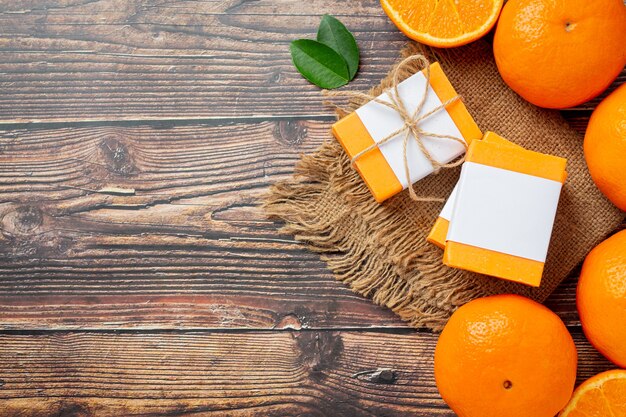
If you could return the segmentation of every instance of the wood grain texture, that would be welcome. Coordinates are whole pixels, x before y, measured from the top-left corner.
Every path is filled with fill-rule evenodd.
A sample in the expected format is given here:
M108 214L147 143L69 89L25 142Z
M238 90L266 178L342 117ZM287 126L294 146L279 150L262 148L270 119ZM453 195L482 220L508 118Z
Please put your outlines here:
M432 364L436 335L410 332L404 334L337 331L303 331L295 332L199 333L163 334L98 334L70 333L31 335L0 335L0 403L3 408L3 417L78 416L282 416L454 416L439 397L434 382ZM579 381L612 366L588 345L578 330L573 335L583 360L580 364ZM396 377L372 383L366 375L354 377L359 372L390 368Z
M330 121L294 120L237 123L120 125L0 130L0 326L4 329L199 329L232 328L268 329L285 327L308 328L397 327L403 325L394 315L374 305L337 283L316 254L310 253L290 236L281 235L277 230L280 225L267 219L258 203L270 183L291 174L300 153L313 151L327 136ZM570 324L576 324L574 278L551 298L550 305ZM113 187L133 191L133 195L112 195L98 191Z
M400 322L392 314L362 299L335 281L317 255L304 250L298 242L277 232L278 224L268 220L259 206L261 193L266 192L268 184L291 173L300 154L316 148L326 135L328 123L309 121L278 121L272 122L202 125L155 125L11 130L0 133L0 321L2 328L203 328L244 327L265 329L284 326L309 327L399 326ZM112 187L134 191L134 195L115 196L97 191Z
M321 104L318 88L307 83L293 68L288 50L289 42L297 38L314 36L322 13L336 14L353 31L362 51L360 72L351 87L366 90L385 75L406 39L382 12L378 0L351 1L348 8L344 2L325 0L304 2L297 0L156 1L88 0L24 1L0 0L0 123L104 120L202 119L295 116L329 116L331 111ZM626 80L625 71L617 82ZM582 107L590 108L597 100Z

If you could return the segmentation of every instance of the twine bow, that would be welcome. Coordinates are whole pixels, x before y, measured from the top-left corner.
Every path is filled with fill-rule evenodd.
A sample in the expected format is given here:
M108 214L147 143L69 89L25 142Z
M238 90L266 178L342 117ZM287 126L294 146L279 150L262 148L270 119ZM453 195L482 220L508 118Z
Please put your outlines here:
M414 138L420 150L426 157L436 171L442 168L451 168L461 165L464 161L464 156L454 162L442 164L433 157L424 144L423 140L425 136L438 139L449 139L461 143L467 151L467 144L462 138L425 131L419 127L421 122L462 98L458 95L435 107L426 113L421 114L430 89L426 88L415 110L411 114L400 96L398 89L401 74L406 70L408 66L416 62L423 68L427 86L430 86L430 63L426 57L420 54L416 54L406 58L393 69L392 78L392 85L387 95L391 102L384 101L373 95L354 91L330 91L324 90L323 95L330 97L345 97L367 101L372 101L388 107L397 112L404 122L402 126L385 137L354 155L351 160L352 166L364 155L392 140L404 132L403 143L403 149L404 169L411 199L415 201L444 201L440 198L424 197L418 197L412 186L409 169L410 163L407 152L409 140Z

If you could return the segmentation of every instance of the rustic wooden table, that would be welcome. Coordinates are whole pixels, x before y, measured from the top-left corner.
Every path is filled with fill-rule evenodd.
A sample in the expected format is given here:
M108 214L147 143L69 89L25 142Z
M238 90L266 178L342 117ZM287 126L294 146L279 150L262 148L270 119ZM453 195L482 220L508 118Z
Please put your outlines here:
M317 256L277 230L280 225L267 219L259 207L259 198L272 182L290 175L300 154L313 151L324 139L334 117L320 102L319 90L302 79L291 65L287 44L295 38L313 36L322 13L336 14L354 31L362 52L362 66L353 88L365 89L382 78L406 40L383 14L377 1L223 0L0 0L0 415L5 416L453 416L438 395L432 375L432 357L437 335L408 328L391 313L350 292L334 279ZM570 278L547 302L566 322L580 350L580 380L611 367L584 339L575 310L575 277ZM581 132L595 103L563 113ZM392 369L397 379L373 379L357 373L382 368Z

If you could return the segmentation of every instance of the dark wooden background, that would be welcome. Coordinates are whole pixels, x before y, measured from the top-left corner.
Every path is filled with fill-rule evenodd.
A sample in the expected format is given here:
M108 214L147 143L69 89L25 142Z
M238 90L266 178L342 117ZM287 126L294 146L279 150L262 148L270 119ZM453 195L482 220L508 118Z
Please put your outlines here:
M354 32L362 52L361 71L351 87L365 89L382 78L406 40L383 14L377 1L283 0L47 0L0 0L0 416L453 416L438 395L432 375L432 357L437 335L408 328L388 311L381 309L336 283L317 256L277 231L280 225L267 219L257 204L270 183L290 175L300 154L312 151L322 142L333 119L329 109L322 106L318 89L302 79L291 65L287 44L297 37L313 37L322 13L336 14ZM580 380L611 367L585 340L575 313L575 276L564 283L547 303L565 320L580 350ZM563 113L582 133L595 102ZM395 380L354 374L381 368L393 369Z

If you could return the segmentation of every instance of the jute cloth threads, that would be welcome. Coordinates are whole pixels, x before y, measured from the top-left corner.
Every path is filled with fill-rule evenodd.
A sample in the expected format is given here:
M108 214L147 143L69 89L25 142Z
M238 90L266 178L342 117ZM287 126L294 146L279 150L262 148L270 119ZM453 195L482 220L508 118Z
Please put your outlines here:
M586 255L588 251L620 225L624 215L604 198L592 182L585 165L582 147L582 137L569 127L557 112L538 108L524 101L503 83L498 73L488 43L479 41L465 47L434 54L448 77L483 131L491 130L528 149L558 155L568 159L568 179L563 189L541 287L533 288L447 267L441 263L442 251L424 241L443 203L412 201L406 190L381 205L376 203L358 174L351 168L349 159L335 139L331 137L314 153L304 157L297 166L295 176L272 186L265 203L266 212L286 222L283 231L292 234L312 250L319 252L337 278L345 283L358 293L371 298L375 303L388 307L413 326L439 330L457 307L477 297L501 293L518 293L542 302ZM415 184L417 194L447 198L458 178L460 168L453 168L428 177ZM388 77L368 93L378 95L391 85L392 80ZM423 50L412 43L404 52L405 57ZM352 110L365 103L353 99L349 105ZM411 75L418 68L406 68L401 78Z

